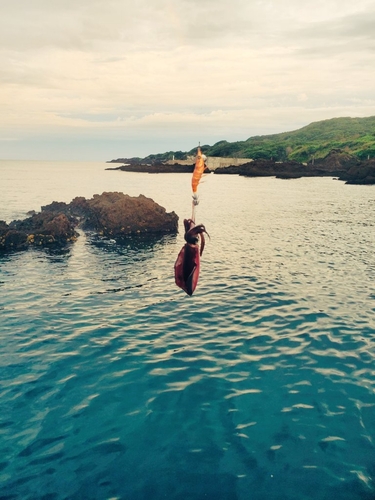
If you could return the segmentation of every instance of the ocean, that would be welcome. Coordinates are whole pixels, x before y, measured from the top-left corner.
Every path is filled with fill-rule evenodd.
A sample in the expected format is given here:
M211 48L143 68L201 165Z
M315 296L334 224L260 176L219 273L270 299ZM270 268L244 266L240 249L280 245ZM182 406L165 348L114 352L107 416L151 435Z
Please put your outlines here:
M307 178L288 180L207 174L199 187L200 197L196 221L205 225L210 236L202 257L200 279L192 298L174 285L173 264L183 243L183 219L191 216L190 174L143 174L104 170L112 164L89 162L0 161L0 219L9 222L54 201L70 202L75 196L91 197L106 191L120 191L133 196L143 194L180 216L179 233L150 241L131 239L121 246L112 240L100 240L82 232L76 243L62 251L34 249L0 256L0 500L124 499L239 500L375 500L375 279L374 232L375 186L350 186L330 178Z

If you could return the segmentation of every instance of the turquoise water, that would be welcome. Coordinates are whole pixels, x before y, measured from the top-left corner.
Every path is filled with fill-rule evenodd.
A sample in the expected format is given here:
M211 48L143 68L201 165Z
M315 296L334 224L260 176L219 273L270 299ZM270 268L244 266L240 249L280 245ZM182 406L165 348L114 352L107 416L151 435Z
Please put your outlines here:
M0 257L0 395L0 499L202 499L279 500L324 499L373 500L375 496L375 289L374 225L375 187L346 185L328 178L289 180L208 175L201 186L197 222L204 223L210 235L202 258L199 287L191 299L174 285L173 264L183 243L182 219L190 215L190 175L180 174L152 175L105 171L106 164L92 163L0 162L0 219L12 220L53 201L69 201L74 197L116 190L133 195L144 194L180 216L181 234L147 242L130 241L123 247L82 234L75 245L63 252L33 250Z

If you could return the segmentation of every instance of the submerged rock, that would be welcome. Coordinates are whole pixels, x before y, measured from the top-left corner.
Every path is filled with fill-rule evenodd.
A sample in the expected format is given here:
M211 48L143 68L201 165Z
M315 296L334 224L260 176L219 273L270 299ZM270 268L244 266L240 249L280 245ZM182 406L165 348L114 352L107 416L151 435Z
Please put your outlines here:
M42 211L22 220L13 221L8 225L5 221L0 221L0 251L24 250L31 246L43 247L50 246L62 246L75 241L78 236L76 227L97 232L99 235L117 239L125 238L130 235L136 235L176 233L178 228L178 217L174 212L170 213L151 199L144 196L133 197L117 192L105 192L88 200L82 197L77 197L69 204L55 201L48 205L42 207Z

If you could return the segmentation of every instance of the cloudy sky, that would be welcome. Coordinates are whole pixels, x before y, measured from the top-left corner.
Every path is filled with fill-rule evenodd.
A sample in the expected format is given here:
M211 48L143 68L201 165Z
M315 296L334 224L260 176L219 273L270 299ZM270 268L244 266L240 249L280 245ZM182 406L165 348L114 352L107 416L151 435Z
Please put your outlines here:
M107 160L119 157L140 156L170 150L188 150L198 144L212 144L222 139L243 140L251 136L297 129L314 121L342 116L375 116L375 3L371 0L150 0L3 0L0 22L0 159L19 159Z

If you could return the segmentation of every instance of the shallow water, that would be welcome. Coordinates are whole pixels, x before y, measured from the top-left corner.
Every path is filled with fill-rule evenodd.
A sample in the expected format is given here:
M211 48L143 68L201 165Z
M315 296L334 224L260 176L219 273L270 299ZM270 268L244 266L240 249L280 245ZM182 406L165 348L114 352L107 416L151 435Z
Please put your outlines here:
M86 163L0 162L0 219L12 220L53 201L69 201L75 196L118 190L132 195L145 194L180 216L181 234L147 242L132 240L122 247L110 241L99 241L82 233L76 244L62 252L32 250L0 257L0 392L0 498L19 499L159 499L327 499L373 500L375 493L375 326L374 187L348 186L329 178L289 180L208 175L201 186L197 222L204 222L210 235L202 258L200 282L192 298L174 286L173 263L183 243L182 218L190 216L190 176L186 174L139 174L105 171L106 164Z

